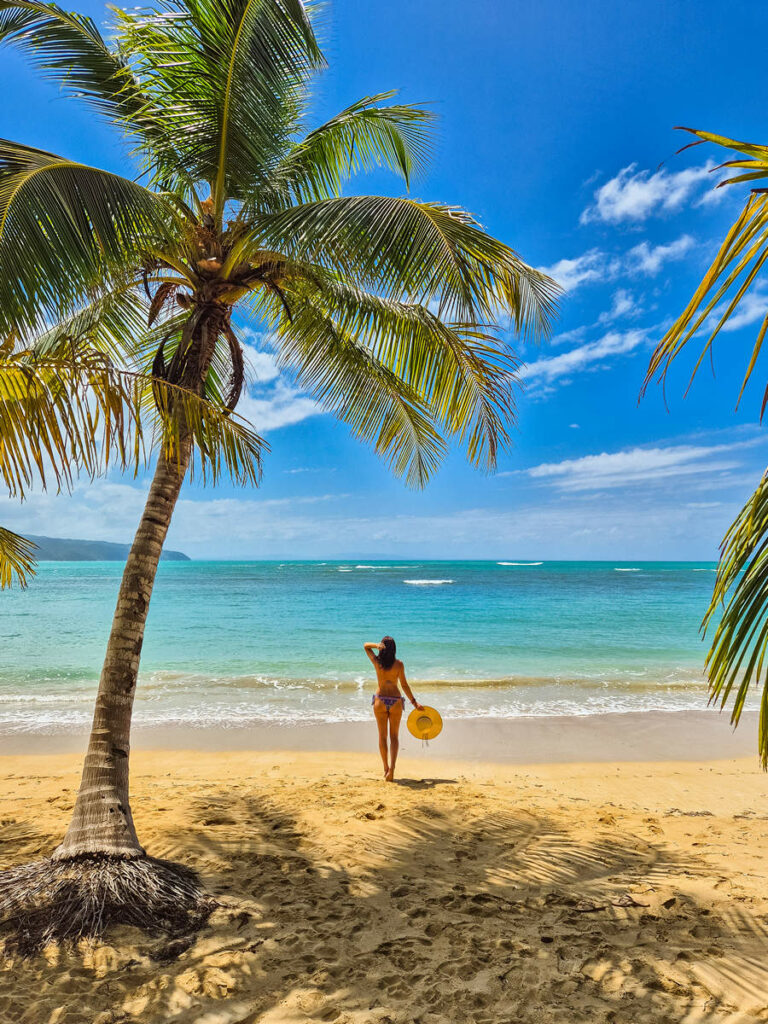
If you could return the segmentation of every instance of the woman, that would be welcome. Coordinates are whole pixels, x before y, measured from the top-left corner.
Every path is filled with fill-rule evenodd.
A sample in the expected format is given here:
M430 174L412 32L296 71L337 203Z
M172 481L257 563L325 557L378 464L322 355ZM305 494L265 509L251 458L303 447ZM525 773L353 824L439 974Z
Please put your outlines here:
M400 694L398 683L402 684L404 691L415 708L423 711L423 706L416 701L406 679L402 661L396 659L396 645L393 637L385 636L380 643L364 642L364 650L375 667L377 678L377 691L372 698L372 704L379 731L379 747L384 767L384 777L387 782L393 781L396 761L399 749L399 727L406 699Z

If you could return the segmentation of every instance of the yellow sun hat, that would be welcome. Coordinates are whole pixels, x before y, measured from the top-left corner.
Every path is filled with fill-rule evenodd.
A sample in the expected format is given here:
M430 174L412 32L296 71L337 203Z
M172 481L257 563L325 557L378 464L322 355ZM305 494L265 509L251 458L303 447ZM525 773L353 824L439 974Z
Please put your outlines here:
M414 708L409 715L407 721L407 727L410 733L419 740L431 740L438 736L442 729L442 719L439 713L432 707L424 706L421 710Z

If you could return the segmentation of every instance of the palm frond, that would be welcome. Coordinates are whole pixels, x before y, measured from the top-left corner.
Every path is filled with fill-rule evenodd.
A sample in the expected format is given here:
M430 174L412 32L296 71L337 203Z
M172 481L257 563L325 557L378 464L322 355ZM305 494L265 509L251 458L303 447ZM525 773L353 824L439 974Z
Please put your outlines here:
M759 728L759 749L763 768L768 770L768 679L764 666L768 635L768 477L767 473L723 538L714 591L703 622L704 632L717 623L706 661L711 700L724 708L732 694L731 723L738 724L752 683L762 688ZM693 367L691 383L707 354L711 354L714 340L736 311L747 292L758 281L768 256L768 199L763 188L750 194L739 217L728 231L713 262L681 315L664 335L652 355L642 390L643 394L654 379L664 382L675 359L703 327L710 334ZM692 145L710 142L740 153L745 159L729 160L719 166L738 168L746 171L720 182L718 187L742 183L768 177L768 147L758 146L705 132L685 128L700 139ZM762 322L745 371L739 394L739 402L756 366L768 326L768 314ZM768 400L766 387L761 416Z
M35 335L26 335L26 347L39 358L69 356L74 359L81 352L101 353L115 366L131 365L139 352L144 351L147 335L154 341L158 334L148 329L149 304L138 289L137 282L130 279L106 292L96 295L89 301L80 305L51 325L43 325Z
M389 92L362 99L307 135L273 170L265 190L268 196L272 190L284 206L294 197L303 202L338 196L344 182L357 173L383 166L400 175L408 186L414 172L424 169L429 154L430 128L435 116L431 112L406 104L379 105L395 94Z
M193 0L199 14L199 25L214 31L216 42L226 56L220 116L218 153L214 192L216 210L221 218L226 199L243 196L264 173L264 154L275 147L274 129L283 122L292 97L306 82L311 72L323 66L324 61L302 0L229 0L225 3L232 20L220 17L221 0Z
M79 13L65 11L56 4L31 0L0 0L0 44L12 43L27 54L44 75L57 81L70 93L86 97L113 116L120 117L130 92L127 66L116 53L111 52L92 19Z
M111 49L90 17L65 10L55 4L33 0L0 0L0 43L12 43L24 52L45 76L58 82L65 91L89 103L121 129L134 143L152 177L152 182L165 189L179 187L190 192L193 187L177 147L178 139L163 110L144 88L122 53Z
M59 488L69 488L78 470L92 477L104 471L115 457L122 466L137 466L141 457L141 432L136 413L135 385L116 371L101 356L81 354L77 360L52 356L38 359L30 351L4 354L0 361L0 478L10 494L23 497L36 480L48 487L49 481Z
M193 460L190 466L190 477L200 476L203 482L215 485L224 475L238 486L257 485L261 480L263 454L270 449L268 443L256 433L246 420L236 415L221 402L211 401L179 386L140 373L125 374L135 382L137 412L145 429L151 423L154 446L170 458L180 452L185 438L191 437L193 444Z
M0 590L11 586L15 577L18 583L23 589L27 584L28 576L34 574L35 568L34 552L36 545L30 541L7 529L0 527Z
M105 284L113 275L121 277L141 263L145 255L167 239L178 226L178 215L163 198L125 178L84 165L78 164L38 149L0 140L0 265L4 268L0 281L0 333L5 335L35 328L45 316L55 318L78 303L82 295Z
M405 198L362 196L333 198L305 204L259 218L252 232L237 246L236 256L246 260L250 250L278 249L293 259L317 264L381 295L435 307L441 319L472 323L492 322L498 317L509 313L518 329L538 335L547 335L556 305L558 286L547 276L525 264L515 252L480 229L468 214L461 210Z
M654 379L664 381L674 360L699 331L703 329L710 333L696 360L691 376L692 381L705 358L711 351L715 339L728 322L749 290L760 280L768 255L768 197L763 190L754 190L747 200L741 213L726 235L715 258L683 312L660 341L652 355L643 387L643 393ZM704 132L692 131L702 140L730 148L749 156L749 160L729 161L722 165L750 168L749 173L731 178L721 184L734 184L768 177L768 147L755 146ZM755 368L768 328L768 314L759 327L756 340L747 363L738 398L740 400ZM763 412L768 401L768 388L763 396Z
M21 49L44 74L60 84L69 93L86 99L114 120L125 122L148 102L148 97L143 96L129 66L119 54L110 49L92 19L76 12L66 11L56 4L34 0L0 0L0 44L11 43Z
M120 44L152 102L152 117L163 120L175 136L179 159L190 180L208 182L212 189L219 226L227 199L238 199L252 191L284 152L303 101L308 75L324 63L302 0L165 0L160 9L137 12L116 11ZM163 172L171 177L180 169L166 165ZM155 173L155 180L162 179L163 161Z
M135 289L128 287L98 298L26 342L27 347L0 363L0 433L4 415L16 425L16 439L25 438L19 418L38 416L39 422L29 421L33 434L27 445L26 471L11 490L22 495L37 473L45 485L44 468L51 464L57 485L69 487L76 468L95 476L105 469L111 452L115 451L122 467L136 471L146 454L156 447L170 453L179 447L182 433L191 435L194 444L192 471L214 483L224 474L237 484L256 484L260 478L263 452L269 448L244 419L234 415L217 393L201 396L152 373L150 368L133 370L122 368L156 347L161 334L166 338L169 354L173 352L189 314L174 317L155 328L146 327L147 304ZM97 432L101 421L105 432L87 448L88 431ZM123 413L116 420L105 419L104 412ZM9 442L9 452L18 452L20 444ZM48 407L45 402L49 394L58 406ZM124 360L123 367L112 361L120 356ZM62 430L58 421L66 414Z
M723 541L713 596L703 624L705 629L713 623L722 610L707 658L707 666L711 699L724 708L735 688L731 710L731 721L735 726L739 721L752 683L762 690L759 724L759 751L763 768L768 770L768 672L764 661L768 644L768 472L732 524Z
M405 303L366 292L314 267L304 280L304 290L310 302L330 316L343 334L351 337L416 393L446 431L466 446L470 462L489 470L494 469L499 450L510 442L509 429L515 418L515 391L519 384L516 359L506 342L497 333L469 324L445 323L426 307L413 303ZM289 307L293 304L289 287Z
M295 307L291 320L284 320L277 331L278 355L281 362L292 369L300 383L311 392L326 409L350 426L354 436L372 444L376 452L385 459L397 475L404 477L410 486L421 487L433 475L446 453L446 445L436 428L430 411L423 399L408 383L398 376L350 333L313 305L305 304Z

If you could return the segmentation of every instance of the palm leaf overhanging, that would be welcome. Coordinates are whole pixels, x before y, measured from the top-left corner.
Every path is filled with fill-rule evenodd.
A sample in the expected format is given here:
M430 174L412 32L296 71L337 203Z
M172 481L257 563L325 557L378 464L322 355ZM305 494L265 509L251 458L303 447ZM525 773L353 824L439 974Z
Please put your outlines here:
M768 693L765 658L768 647L768 475L764 475L757 489L747 502L724 538L712 602L705 618L705 626L717 622L707 661L710 684L711 699L724 708L735 687L731 710L731 722L737 725L751 686L755 683L763 686L759 720L759 752L763 768L768 767ZM722 607L722 617L717 618Z
M467 387L476 397L486 389L472 331L482 332L485 356L493 351L511 386L514 366L504 343L485 325L510 312L518 326L544 334L554 309L555 285L486 233L463 211L409 199L340 196L344 181L357 170L385 165L408 181L427 159L431 114L410 105L386 104L392 94L369 97L314 130L305 132L307 83L323 63L305 6L297 1L195 2L163 2L153 12L116 12L118 48L111 51L91 21L43 3L0 3L0 38L16 40L45 72L93 104L134 140L146 179L145 185L7 142L0 150L0 255L15 246L19 237L34 239L28 260L16 264L0 290L0 314L6 327L32 327L42 311L55 317L94 287L107 294L133 272L146 271L159 303L189 296L232 306L241 299L274 327L279 352L284 341L303 370L301 346L293 332L293 307L314 307L401 376L404 347L418 342L429 368L450 350L458 400ZM410 387L423 391L416 358L407 365ZM482 457L495 453L497 437L489 436ZM393 332L403 340L396 357L389 340ZM443 407L429 410L438 421L448 405L443 387ZM498 407L498 381L488 403ZM498 420L488 415L484 423L492 432ZM32 255L45 248L45 265ZM349 403L369 396L352 391ZM41 245L42 235L56 244Z
M345 185L357 171L388 168L409 187L428 157L432 114L383 93L367 97L318 127L310 124L308 89L325 63L313 30L314 4L293 0L159 0L148 10L111 10L113 36L107 42L91 19L31 0L0 0L0 42L15 42L44 74L89 103L130 141L138 170L135 180L21 144L0 141L0 338L14 339L15 357L43 365L100 367L126 395L120 409L137 427L106 441L135 444L148 417L159 452L146 503L125 565L103 666L83 776L69 828L51 861L6 877L6 891L19 881L34 894L58 892L61 862L77 862L78 894L41 916L38 905L19 918L19 899L0 900L0 915L11 914L28 947L61 935L96 934L130 902L141 904L142 921L175 922L180 931L206 919L213 905L183 873L147 860L138 874L129 868L146 858L130 814L127 751L141 646L158 562L187 470L196 465L213 478L223 471L244 482L256 480L262 443L234 413L247 376L237 325L247 316L266 326L275 360L412 485L422 486L438 467L452 440L461 443L474 465L491 470L508 438L515 410L516 362L502 324L537 337L549 332L558 287L459 209L410 197L349 196ZM90 450L76 433L62 440L64 452ZM89 871L108 858L111 875ZM84 392L83 414L94 404L87 383ZM28 554L16 545L17 572Z
M120 353L119 332L131 324L146 331L146 313L142 316L142 303L118 293L106 301L93 302L34 337L32 348L21 347L10 340L0 347L0 479L10 495L24 499L35 484L68 490L80 472L92 478L105 472L112 463L135 472L154 445L171 454L178 445L178 428L183 419L194 438L201 474L214 480L223 473L242 483L257 482L264 443L243 420L189 391L142 372L121 369L104 352ZM34 569L33 545L6 529L0 543L0 590L16 578L23 586ZM169 417L161 411L172 404L179 415Z
M0 588L10 587L14 579L23 587L27 584L28 576L34 572L34 555L35 545L30 541L7 529L0 527Z
M546 335L555 308L556 286L458 209L408 198L342 195L343 186L354 173L382 166L409 183L428 161L432 113L383 93L365 98L318 127L306 130L308 84L325 63L310 22L311 7L296 0L164 0L148 11L114 11L115 43L107 43L92 20L52 4L0 0L0 42L13 42L66 91L89 102L131 140L143 180L134 180L14 142L0 140L0 335L25 339L24 348L56 359L77 340L78 353L107 360L102 367L139 419L154 416L157 437L178 438L179 423L196 432L198 463L216 473L224 469L245 482L257 479L260 442L232 413L244 382L242 351L230 318L237 307L269 325L279 363L415 486L423 485L445 456L448 436L464 444L473 463L492 470L514 415L515 359L496 324L510 315L517 329ZM174 401L158 398L161 387L194 390L208 405L168 417ZM115 375L140 371L160 378L153 388L134 386ZM73 452L73 440L51 437L42 451ZM208 320L209 351L200 353L203 322ZM84 437L77 438L79 455L88 455Z
M717 623L706 661L711 700L724 708L732 695L731 722L738 724L752 684L762 689L759 723L759 751L763 768L768 770L768 668L764 659L768 642L768 476L764 476L723 539L713 596L702 625L705 631ZM664 382L671 365L685 347L702 331L709 334L694 364L691 382L704 360L711 355L715 340L749 291L764 280L762 273L768 257L768 188L752 188L740 215L728 231L712 263L682 314L667 332L653 351L643 390L655 379ZM712 142L737 154L714 169L738 171L720 182L719 187L768 180L768 148L701 131L686 129L699 138L695 145ZM737 405L754 375L768 327L768 313L758 328L756 339L747 361L737 400ZM760 414L761 420L768 403L768 384L764 386Z

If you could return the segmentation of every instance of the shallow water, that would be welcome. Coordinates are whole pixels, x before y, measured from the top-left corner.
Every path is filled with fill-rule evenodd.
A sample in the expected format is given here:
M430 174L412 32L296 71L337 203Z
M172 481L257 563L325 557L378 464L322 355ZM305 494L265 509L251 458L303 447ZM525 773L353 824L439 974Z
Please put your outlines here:
M706 702L702 666L705 649L698 632L714 579L714 563L498 562L300 562L169 562L161 565L148 622L135 719L144 724L242 725L252 721L336 721L368 718L373 674L360 645L393 634L417 695L449 716L527 716L702 708ZM0 593L0 731L58 732L84 727L89 720L122 565L117 563L44 563L29 590Z

